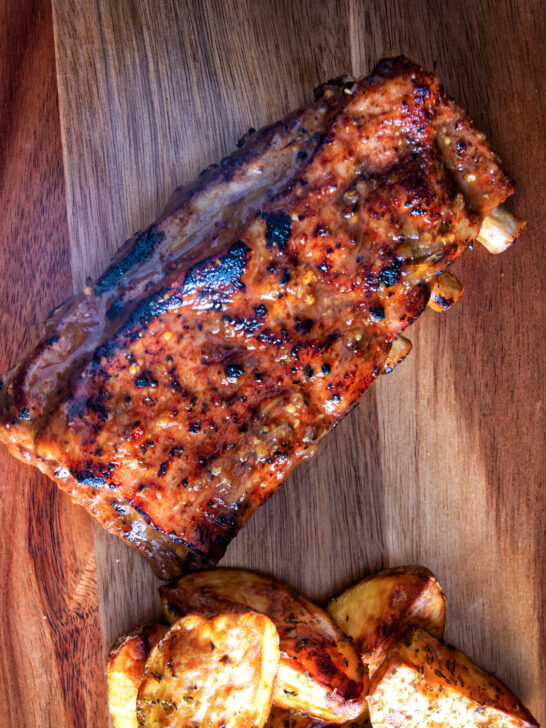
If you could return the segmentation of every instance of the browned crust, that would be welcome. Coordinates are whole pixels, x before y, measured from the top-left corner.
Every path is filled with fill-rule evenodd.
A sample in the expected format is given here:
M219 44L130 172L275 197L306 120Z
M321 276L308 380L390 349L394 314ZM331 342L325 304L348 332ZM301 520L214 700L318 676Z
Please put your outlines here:
M364 712L368 683L368 674L362 666L350 639L337 627L326 612L284 584L266 576L238 569L216 569L185 575L175 583L159 587L159 592L164 611L169 621L174 622L184 615L196 613L209 618L222 613L238 613L250 610L265 614L275 625L280 639L281 661L274 700L277 705L295 706L315 715L329 715L333 721L338 716L338 721L358 716ZM314 705L308 705L304 690L294 676L305 685L316 685Z
M127 633L121 635L115 642L110 651L108 662L109 666L115 663L122 653L127 650L127 646L130 642L130 650L126 662L124 659L124 665L123 669L132 680L136 686L138 686L146 661L151 650L164 636L168 630L168 626L157 624L150 624L133 629Z
M439 638L443 635L445 620L445 598L436 579L430 570L420 565L409 565L384 570L365 579L334 598L328 606L328 611L338 626L351 637L364 663L373 674L393 645L410 626L417 625Z

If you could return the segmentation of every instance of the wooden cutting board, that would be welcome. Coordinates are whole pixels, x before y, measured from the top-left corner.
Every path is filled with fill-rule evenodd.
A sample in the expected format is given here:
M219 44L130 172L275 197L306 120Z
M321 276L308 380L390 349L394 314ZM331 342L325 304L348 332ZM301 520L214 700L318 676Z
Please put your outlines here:
M366 74L381 57L404 53L437 73L451 95L470 111L516 179L518 191L510 206L529 221L520 241L504 255L496 258L479 249L465 255L455 268L467 290L455 310L439 317L428 310L409 333L415 348L407 361L367 392L359 406L254 517L229 548L223 563L265 571L285 580L313 599L324 600L363 575L390 565L421 562L434 570L449 600L446 637L507 683L544 722L543 578L544 574L544 372L543 344L544 299L541 212L545 208L544 13L539 0L458 2L331 0L53 0L53 16L47 0L0 0L0 158L2 206L0 264L0 368L11 366L36 340L47 311L102 270L120 243L159 214L172 189L232 150L242 132L273 120L311 99L314 85L340 73ZM0 542L2 673L0 699L2 726L107 726L104 658L116 635L159 614L156 583L143 559L105 532L41 475L0 450L2 538Z

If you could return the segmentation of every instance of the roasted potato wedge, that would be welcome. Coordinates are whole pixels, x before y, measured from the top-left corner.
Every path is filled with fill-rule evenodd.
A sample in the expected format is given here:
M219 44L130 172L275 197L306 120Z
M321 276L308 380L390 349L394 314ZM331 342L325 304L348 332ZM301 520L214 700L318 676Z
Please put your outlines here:
M463 653L442 643L418 627L412 627L393 647L373 677L368 701L372 725L376 728L410 728L418 726L422 728L436 728L441 725L456 728L475 726L494 728L509 727L520 728L538 725L532 716L518 699L499 680L480 669Z
M185 614L195 612L208 616L231 610L236 611L251 609L266 615L275 623L280 639L281 658L273 700L274 704L280 707L304 712L326 722L341 723L358 717L367 709L365 698L368 686L368 676L351 642L334 624L326 612L284 585L269 578L238 569L216 569L186 575L173 585L160 587L160 594L167 618L172 621Z
M370 577L348 589L329 603L327 609L335 623L352 638L356 648L372 675L384 658L389 649L410 626L415 625L422 627L435 636L442 637L445 620L445 598L433 574L423 566L406 566L386 570Z
M169 629L166 625L152 624L134 630L118 639L111 650L108 660L107 667L108 702L114 728L137 728L136 703L138 689L150 651L164 636Z
M152 728L220 728L263 728L271 708L274 683L279 665L279 640L274 624L264 615L249 612L245 614L225 614L209 619L199 615L189 615L180 619L150 653L137 695L137 725Z
M266 724L265 728L324 728L335 725L326 723L303 713L273 706ZM371 728L371 724L366 717L362 716L354 720L341 724L342 728Z

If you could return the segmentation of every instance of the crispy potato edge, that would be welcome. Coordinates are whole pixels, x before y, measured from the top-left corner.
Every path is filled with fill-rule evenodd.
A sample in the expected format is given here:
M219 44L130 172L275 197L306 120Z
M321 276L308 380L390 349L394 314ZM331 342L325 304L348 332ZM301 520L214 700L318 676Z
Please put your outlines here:
M338 724L357 718L367 710L365 698L368 689L369 679L351 640L334 622L324 609L314 604L286 585L268 576L233 568L220 568L207 571L193 572L182 577L174 583L159 587L161 601L167 618L172 620L185 613L196 612L209 616L221 612L235 612L248 609L265 614L273 620L279 633L281 649L281 659L273 703L282 708L304 712L319 720Z
M149 624L132 630L128 633L121 635L115 642L109 654L106 671L108 694L108 706L114 728L137 728L136 711L136 701L138 689L150 651L168 631L169 627L165 625L155 624Z
M336 724L326 723L304 713L285 709L273 706L266 724L265 728L330 728ZM354 720L348 721L342 724L337 724L342 728L372 728L371 724L367 715L364 715Z
M446 599L433 573L425 567L418 565L410 565L385 570L370 576L347 589L328 603L327 610L336 624L351 637L363 661L368 667L371 675L378 668L388 651L408 628L415 624L427 630L435 636L441 637L444 631Z

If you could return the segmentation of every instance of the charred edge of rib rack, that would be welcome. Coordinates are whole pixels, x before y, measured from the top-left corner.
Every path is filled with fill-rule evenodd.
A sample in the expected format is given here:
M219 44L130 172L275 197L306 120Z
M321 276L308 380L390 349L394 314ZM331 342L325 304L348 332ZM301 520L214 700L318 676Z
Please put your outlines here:
M280 125L287 125L287 128L297 121L298 112L294 112L288 119L273 124L267 127L258 130L258 137L254 136L256 133L256 129L252 127L238 141L236 145L236 149L230 154L221 159L220 164L214 164L202 172L203 176L211 170L214 172L206 176L217 177L219 181L226 182L230 182L237 171L245 166L253 159L258 158L261 154L263 149L267 148L272 138L278 129Z
M73 469L69 471L71 475L79 484L95 487L102 487L107 485L107 479L116 466L112 462L107 466L92 466L88 465L82 469Z
M246 133L238 140L236 146L238 149L244 146L245 144L249 139L256 131L255 127L250 127Z
M115 502L114 506L118 512L126 513L131 510L136 511L146 524L161 534L172 543L182 545L192 553L188 555L194 569L214 565L223 555L228 544L237 533L240 527L235 511L239 508L235 504L232 508L224 507L216 507L214 511L204 513L205 520L196 525L196 538L193 543L178 536L173 531L169 532L157 525L140 504L134 504L130 498L124 498L124 502ZM90 472L88 477L91 479L97 477L94 472Z
M428 75L425 70L404 56L399 56L392 58L386 58L379 61L372 71L370 75L366 80L371 83L398 76L402 77L411 72L413 72L421 77L425 74Z
M243 148L247 140L240 146L237 142L237 150L221 159L220 165L215 165L215 170L221 180L227 183L231 182L234 176L238 170L248 164L249 158L255 155L252 153L248 153L246 149Z
M268 147L280 128L285 130L298 125L301 111L295 111L285 119L257 131L251 127L247 133L237 143L237 148L229 155L223 158L220 164L212 164L201 172L199 176L199 183L192 188L190 198L197 194L210 182L230 182L236 172L254 159L258 159Z
M168 295L163 289L153 296L141 302L133 312L120 332L124 334L131 331L131 341L139 337L141 328L146 328L152 320L174 308L178 308L183 302L180 296L176 295ZM136 332L131 330L138 325Z
M223 508L220 513L214 512L205 514L206 519L196 525L196 533L198 537L199 548L197 550L201 553L205 553L208 561L214 564L222 557L229 543L236 535L240 527L235 514L228 508Z
M334 90L335 89L341 89L351 84L354 80L353 76L347 75L337 77L333 78L321 84L313 89L314 99L316 101L320 100L328 89Z
M412 289L412 301L408 301L405 306L402 321L403 325L399 333L415 322L426 309L427 304L431 294L429 286L425 283L420 283Z
M28 375L33 369L34 364L44 352L53 347L59 342L59 336L54 334L39 342L34 349L33 353L16 367L0 377L0 392L6 384L6 389L1 406L1 411L7 414L8 410L8 401L10 410L19 410L20 414L14 421L14 425L18 420L25 419L29 420L37 414L42 414L36 406L38 403L29 399L27 380ZM29 413L27 418L24 414L25 410ZM10 381L10 376L14 378Z
M149 542L160 536L160 550L173 548L174 550L168 559L173 567L173 559L176 563L178 568L162 568L156 572L161 578L171 578L175 572L181 573L181 566L191 569L200 569L210 565L207 554L200 551L197 547L172 533L167 532L154 523L141 506L135 506L129 498L122 501L117 500L111 501L111 506L115 512L123 518L125 527L124 538L130 543L138 544L139 551L151 559L153 564L158 565L157 559L158 553L149 549ZM135 519L142 519L146 527L154 531L154 536L149 535L145 541L140 538L134 536L132 526ZM175 546L182 546L185 550L183 558ZM168 571L170 576L165 576Z
M115 319L120 314L124 307L122 299L118 297L111 305L106 312L106 317L111 321Z
M293 117L258 130L257 137L255 128L250 127L247 133L237 142L235 150L229 155L223 158L220 164L214 163L205 168L199 173L197 184L192 185L188 193L189 199L198 195L207 185L219 183L230 182L237 170L245 166L254 159L258 159L266 148L267 149L280 124L291 124L298 121L298 112L294 112ZM177 189L184 190L184 186Z
M222 256L211 256L196 264L187 272L181 291L183 297L197 294L202 302L207 303L210 307L220 310L227 301L227 296L236 288L245 290L241 279L247 268L250 249L244 242L239 240L231 245L227 253Z
M93 366L98 366L103 358L109 361L123 345L121 339L126 336L132 341L136 340L141 335L141 331L147 327L151 321L172 309L179 307L182 303L181 297L171 293L167 288L163 287L149 297L139 302L126 321L120 328L115 338L107 340L96 349L93 355Z
M148 230L136 234L133 244L127 253L120 261L113 263L97 281L94 286L94 291L98 296L114 289L126 273L133 268L148 259L164 237L164 233L158 231L156 226L152 225Z

